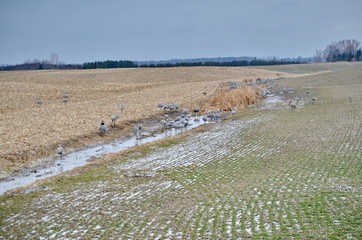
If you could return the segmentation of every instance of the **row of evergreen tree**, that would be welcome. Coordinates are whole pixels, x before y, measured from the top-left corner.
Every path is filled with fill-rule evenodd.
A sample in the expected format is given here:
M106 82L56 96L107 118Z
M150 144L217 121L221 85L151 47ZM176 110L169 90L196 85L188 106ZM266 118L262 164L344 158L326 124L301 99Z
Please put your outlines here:
M154 68L171 67L185 67L206 66L222 66L231 67L248 66L252 66L273 65L294 64L304 63L306 62L294 61L290 61L272 60L268 60L256 59L255 57L255 59L251 61L243 60L238 60L222 62L215 61L197 62L185 62L169 63L147 64L140 65L139 67L145 68L149 68L156 67Z
M105 61L98 61L85 63L79 66L80 69L87 69L106 68L137 68L138 66L137 64L132 61L124 60L118 61L114 61L109 60Z
M339 53L331 55L328 59L327 57L327 61L331 62L342 61L362 61L362 49L358 49L355 53L350 52L346 53Z

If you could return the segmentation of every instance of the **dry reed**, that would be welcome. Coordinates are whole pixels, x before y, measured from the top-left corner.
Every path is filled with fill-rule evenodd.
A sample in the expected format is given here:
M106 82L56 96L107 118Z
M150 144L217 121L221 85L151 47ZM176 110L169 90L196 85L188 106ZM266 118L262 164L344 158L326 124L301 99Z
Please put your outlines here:
M249 86L243 86L234 90L232 89L227 89L221 88L216 91L214 95L205 106L204 108L210 108L219 109L223 111L230 111L235 110L239 108L243 108L248 105L255 104L262 98L260 94L260 89Z

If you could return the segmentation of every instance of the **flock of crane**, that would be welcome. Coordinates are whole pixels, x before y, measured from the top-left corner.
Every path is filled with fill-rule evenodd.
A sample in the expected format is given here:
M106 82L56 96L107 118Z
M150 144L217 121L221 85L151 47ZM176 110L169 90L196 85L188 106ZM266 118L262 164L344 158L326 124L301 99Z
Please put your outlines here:
M291 100L289 100L288 106L292 109L296 109L298 104L301 100L301 98L300 97L296 97L294 100L294 102ZM314 104L317 100L317 99L313 97L312 99L311 97L311 103ZM311 94L310 91L306 91L306 95L309 96ZM289 90L289 92L291 91L293 90Z
M199 114L202 110L199 108L194 108L191 112L188 108L180 112L179 109L181 108L177 105L173 105L159 104L157 108L163 109L164 113L163 119L159 121L161 122L162 128L178 129L185 128L190 124L191 117L195 114ZM217 113L213 113L209 110L207 114L208 115L193 119L195 121L199 121L201 120L205 122L216 121L220 120L222 116L221 114L221 110L217 110ZM137 139L142 139L142 124L138 124L133 130L133 132ZM99 127L100 136L104 136L109 129L105 124L104 120L102 120ZM120 115L115 115L111 117L111 126L113 126L120 117ZM170 117L175 115L177 115L172 121ZM124 105L121 105L122 113L124 109ZM236 112L232 110L231 114L235 114Z
M212 122L216 122L222 119L222 113L219 109L215 112L208 111L206 115L200 117L201 109L199 108L194 108L191 112L188 108L180 112L180 106L173 104L169 105L163 104L158 104L157 108L163 109L164 113L164 118L160 122L160 123L164 129L175 129L186 128L190 124L190 120L194 113L199 116L194 118L194 121ZM266 90L261 90L261 95L265 95L264 96L272 94L271 91L277 84L273 81L286 78L278 78L276 79L269 79L265 80L257 79L253 86L253 87L260 84L264 84ZM106 126L104 120L102 120L99 126L99 132L102 137L111 129ZM138 125L134 127L133 132L137 139L142 139L142 124L138 124ZM251 82L242 83L236 82L229 82L228 84L230 89L235 89L240 87L244 85L252 85ZM301 100L300 96L293 99L295 100L289 100L288 106L292 109L296 109ZM117 120L122 117L119 115L115 115L111 117L111 127L115 125ZM59 145L57 149L57 153L61 156L63 155L64 149L63 145ZM283 92L280 92L280 94L284 94L285 92L290 94L294 93L294 91L283 86ZM67 103L69 96L64 94L61 102ZM310 99L312 104L316 103L317 99L314 97ZM37 104L43 104L45 101L38 100L34 102ZM122 104L120 107L121 112L124 113L125 106ZM175 114L176 112L176 116L172 121L170 116ZM235 110L231 111L231 115L237 114ZM352 96L347 97L351 103L352 101ZM311 95L310 91L306 91L307 96Z

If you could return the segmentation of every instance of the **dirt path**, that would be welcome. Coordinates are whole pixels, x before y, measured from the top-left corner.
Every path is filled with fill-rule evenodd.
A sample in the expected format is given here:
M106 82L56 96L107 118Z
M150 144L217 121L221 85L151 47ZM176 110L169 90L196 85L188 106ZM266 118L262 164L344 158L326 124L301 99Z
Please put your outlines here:
M269 238L326 238L357 239L362 235L361 206L361 164L362 160L361 131L362 108L361 103L361 70L346 71L285 80L279 84L294 88L293 94L284 94L284 100L276 103L272 109L259 106L249 111L243 111L234 118L215 125L205 130L200 130L187 137L170 141L161 145L141 149L128 156L116 155L109 157L115 160L65 174L43 184L36 185L12 195L0 197L0 238L43 239L73 239L92 238L115 239L235 239L252 237L256 239ZM295 109L290 109L288 102L296 97L302 98ZM351 102L347 96L352 96Z

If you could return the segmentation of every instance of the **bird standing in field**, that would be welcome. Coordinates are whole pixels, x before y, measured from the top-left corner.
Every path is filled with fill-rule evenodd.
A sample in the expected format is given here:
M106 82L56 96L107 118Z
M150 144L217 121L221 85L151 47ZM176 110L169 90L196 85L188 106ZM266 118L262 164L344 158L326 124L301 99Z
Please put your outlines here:
M105 125L104 121L102 120L99 128L100 132L100 135L103 136L106 132L108 129Z
M202 110L199 108L194 108L193 112L196 113L198 113Z
M60 156L61 157L62 157L64 150L63 146L60 144L59 146L58 144L57 152Z
M290 109L296 109L296 106L298 102L296 103L292 103L292 100L290 100L288 105L292 108Z
M118 115L114 115L114 117L113 115L111 119L112 121L112 125L115 124L116 120L120 118L120 116Z
M141 137L142 125L138 125L138 126L134 128L134 132L136 136L136 139L140 139Z
M65 103L69 103L68 102L69 95L65 94L63 96L63 100L62 98L61 102Z

